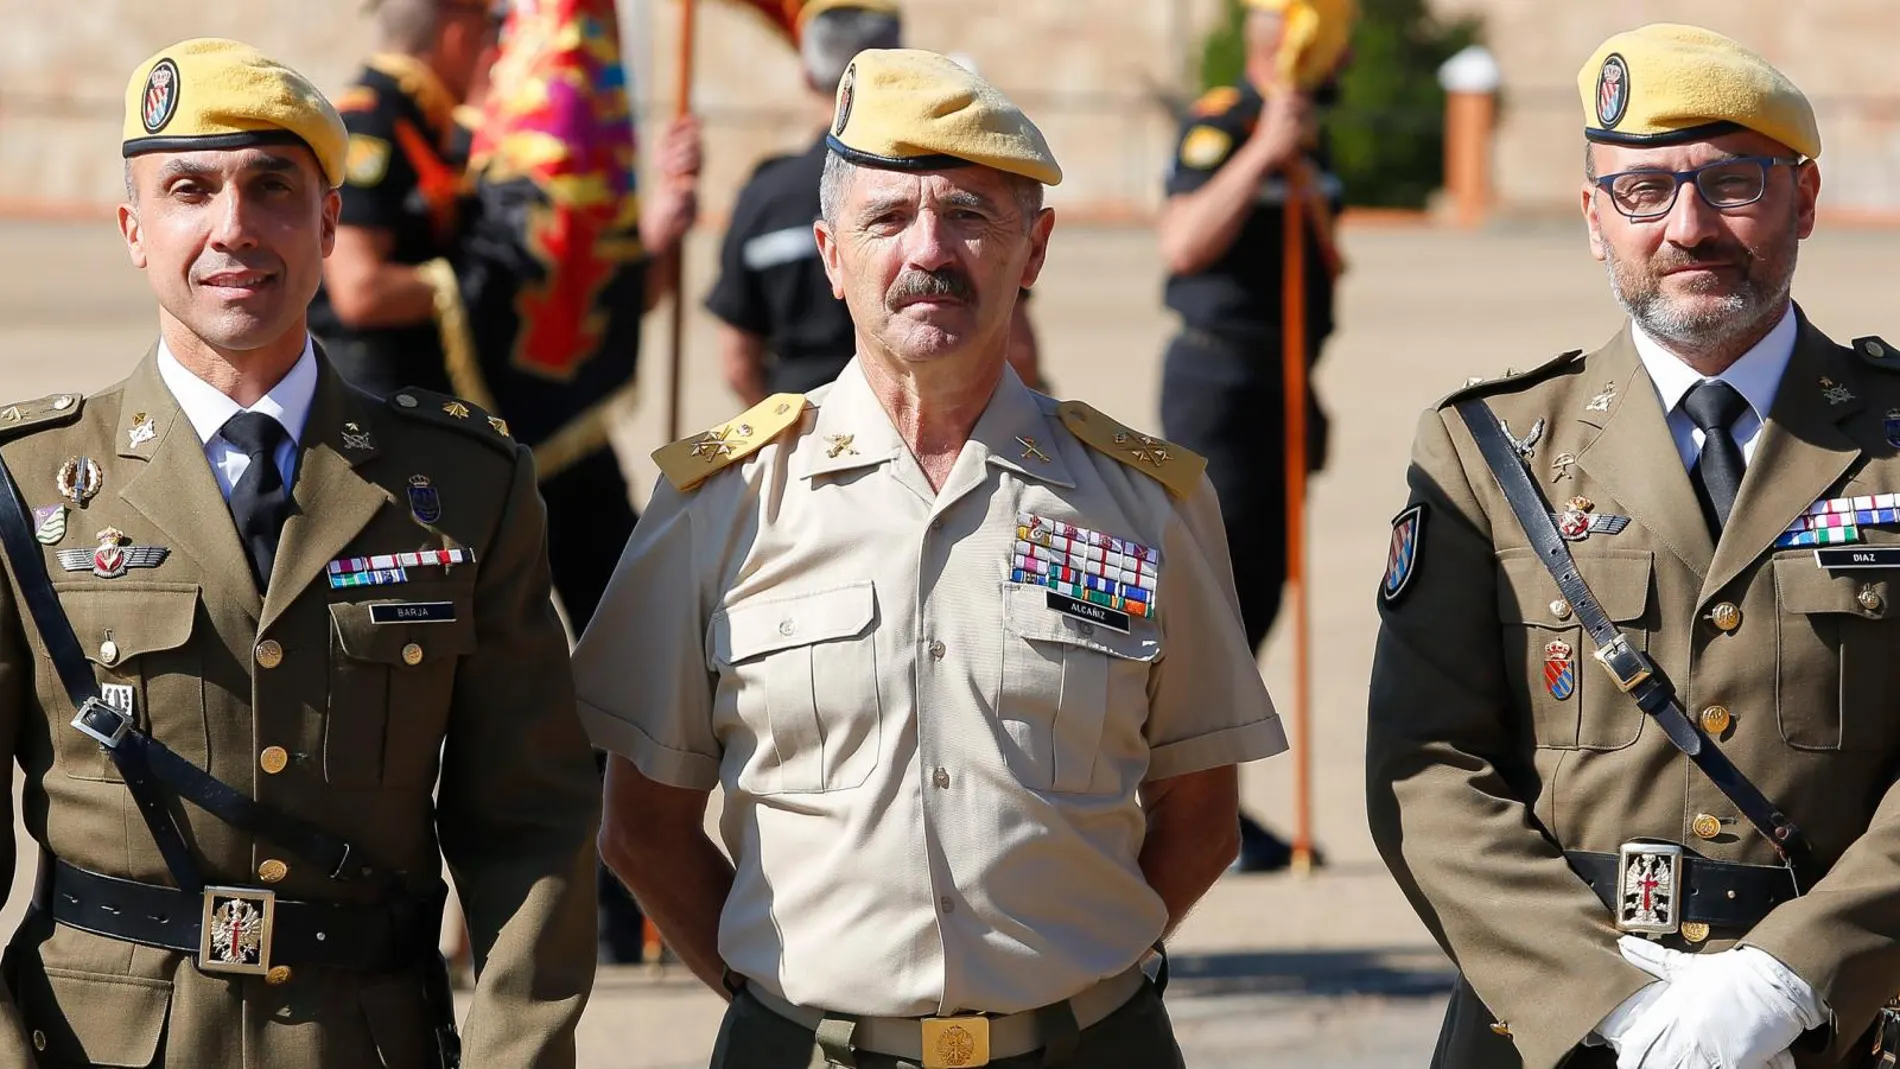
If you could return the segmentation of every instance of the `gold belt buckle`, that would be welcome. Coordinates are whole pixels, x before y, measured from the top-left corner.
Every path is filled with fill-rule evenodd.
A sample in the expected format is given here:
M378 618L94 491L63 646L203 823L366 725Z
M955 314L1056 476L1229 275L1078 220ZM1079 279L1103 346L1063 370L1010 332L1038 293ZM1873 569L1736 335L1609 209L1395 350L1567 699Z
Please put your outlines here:
M935 1017L922 1019L922 1061L924 1069L963 1069L988 1065L990 1061L990 1019L980 1015L955 1017Z
M198 965L203 972L262 975L269 971L275 918L275 893L269 890L216 886L204 889Z

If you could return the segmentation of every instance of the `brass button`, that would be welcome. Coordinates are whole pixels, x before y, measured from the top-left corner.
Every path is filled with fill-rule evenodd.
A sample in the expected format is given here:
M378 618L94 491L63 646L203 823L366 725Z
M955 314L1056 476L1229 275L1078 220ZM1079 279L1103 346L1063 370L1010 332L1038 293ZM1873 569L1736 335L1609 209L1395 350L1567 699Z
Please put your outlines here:
M282 645L275 640L265 640L257 645L254 652L257 663L265 669L273 669L282 663L284 655Z
M280 773L287 767L289 759L287 751L279 746L271 746L266 748L260 753L259 762L261 768L265 773L273 775Z
M1876 613L1880 611L1884 601L1871 585L1864 585L1858 595L1856 599L1862 608L1871 613Z
M1550 602L1549 609L1553 616L1560 620L1566 620L1570 618L1573 611L1568 601L1562 597Z
M1726 707L1719 705L1712 705L1701 712L1700 719L1701 725L1705 732L1713 736L1718 736L1727 731L1732 721L1731 713Z
M1725 632L1732 632L1739 626L1742 617L1741 610L1732 602L1722 602L1713 607L1710 614L1710 618L1717 628Z
M424 652L421 646L415 643L409 643L404 646L401 652L402 659L406 665L413 666L421 663L424 657Z
M1721 821L1717 817L1706 813L1696 815L1691 824L1691 829L1694 835L1703 840L1713 839L1721 833L1722 827Z
M933 660L942 660L946 654L947 648L943 642L939 640L934 640L929 644L928 651Z
M1710 928L1708 924L1700 922L1683 922L1680 927L1680 934L1687 941L1694 944L1698 944L1706 940L1710 934Z
M401 407L412 409L418 407L419 402L413 395L406 393L401 393L395 396L396 403Z
M280 882L287 876L288 868L286 863L277 859L267 859L259 865L257 872L260 880L266 883L275 883Z
M1509 1037L1513 1034L1510 1027L1507 1022L1500 1020L1496 1020L1489 1026L1492 1032L1500 1036Z
M293 975L290 967L285 965L277 965L271 967L268 971L265 978L267 983L273 985L280 985L289 981Z
M116 664L120 657L120 649L112 639L108 638L99 645L99 654L102 664L109 666Z
M46 1038L44 1032L36 1029L32 1033L31 1037L33 1046L36 1051L43 1052L46 1048Z
M950 775L944 767L938 767L934 770L933 777L933 785L939 789L946 789L950 786L951 780Z

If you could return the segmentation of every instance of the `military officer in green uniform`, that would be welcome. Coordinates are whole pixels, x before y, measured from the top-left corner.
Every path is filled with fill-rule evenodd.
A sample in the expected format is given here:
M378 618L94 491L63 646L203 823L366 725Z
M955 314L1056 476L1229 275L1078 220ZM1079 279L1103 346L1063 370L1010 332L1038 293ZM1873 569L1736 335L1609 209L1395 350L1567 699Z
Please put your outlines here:
M306 331L306 309L335 236L347 134L336 112L304 78L236 41L180 41L141 64L127 86L124 152L131 195L117 216L131 257L159 298L159 340L126 380L90 397L66 394L0 407L0 521L8 580L0 589L0 740L24 776L20 817L42 849L35 902L5 954L0 1063L9 1066L163 1066L167 1069L411 1068L452 1064L458 1043L436 944L445 856L469 920L478 976L459 1046L470 1067L572 1067L575 1024L592 983L596 777L575 712L564 635L551 605L543 519L530 456L480 411L452 397L409 389L384 402L347 387Z
M1815 228L1821 137L1808 101L1787 77L1738 43L1696 27L1654 24L1606 40L1578 74L1586 143L1580 201L1592 250L1630 322L1600 348L1463 390L1423 416L1381 591L1382 626L1371 682L1368 768L1370 824L1387 864L1461 972L1433 1064L1456 1069L1867 1066L1882 1005L1900 989L1900 842L1894 770L1900 763L1900 604L1900 355L1875 337L1837 344L1791 300L1799 245Z

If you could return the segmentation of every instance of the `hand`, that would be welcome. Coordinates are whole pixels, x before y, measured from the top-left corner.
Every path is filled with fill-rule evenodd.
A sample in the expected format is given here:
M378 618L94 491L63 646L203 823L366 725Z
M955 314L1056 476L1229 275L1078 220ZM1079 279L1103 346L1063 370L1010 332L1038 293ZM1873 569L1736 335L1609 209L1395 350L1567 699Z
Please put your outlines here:
M679 180L697 180L702 164L702 144L700 123L697 117L689 114L675 119L662 134L658 144L655 159L657 173L668 179Z
M1298 157L1313 118L1311 102L1306 94L1291 90L1276 90L1267 97L1260 116L1248 142L1249 150L1258 153L1267 170L1280 169Z
M1625 936L1618 944L1624 958L1663 982L1644 988L1605 1019L1598 1031L1618 1052L1618 1069L1760 1069L1794 1069L1788 1049L1804 1030L1822 1024L1828 1015L1820 1000L1806 983L1767 953L1750 946L1713 954L1693 955L1665 948L1640 938Z
M675 120L662 135L656 157L657 180L652 190L643 194L639 227L641 242L649 256L669 255L697 221L697 181L702 161L699 121L689 114Z

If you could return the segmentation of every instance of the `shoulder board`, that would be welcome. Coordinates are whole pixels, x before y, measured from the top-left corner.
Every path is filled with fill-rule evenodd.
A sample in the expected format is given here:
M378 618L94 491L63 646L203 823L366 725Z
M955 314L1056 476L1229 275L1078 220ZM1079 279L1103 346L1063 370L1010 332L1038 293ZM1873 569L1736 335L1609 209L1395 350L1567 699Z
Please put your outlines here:
M1232 109L1240 100L1242 95L1240 89L1234 86L1223 86L1209 90L1200 97L1192 107L1192 113L1197 116L1212 116L1222 114Z
M1900 349L1876 336L1869 336L1856 339L1851 343L1854 350L1864 362L1891 370L1900 370Z
M1567 365L1583 354L1584 350L1578 349L1565 352L1526 371L1507 369L1503 375L1495 378L1473 377L1461 387L1440 399L1434 407L1442 409L1472 396L1478 396L1509 385L1528 385L1541 379L1554 370Z
M36 400L0 405L0 440L15 438L35 430L64 425L77 418L83 406L82 395L69 393L51 395Z
M1071 400L1059 403L1057 412L1065 427L1085 444L1159 481L1175 496L1184 497L1193 492L1206 466L1205 458L1186 449L1130 429L1083 402Z
M805 395L795 393L782 393L771 396L738 416L699 434L672 443L653 452L652 458L675 489L683 493L691 490L713 474L749 456L799 422L807 405Z
M512 458L516 455L517 445L511 436L505 421L464 400L448 395L411 387L398 391L390 397L389 404L396 412L413 419L454 429L485 442Z

